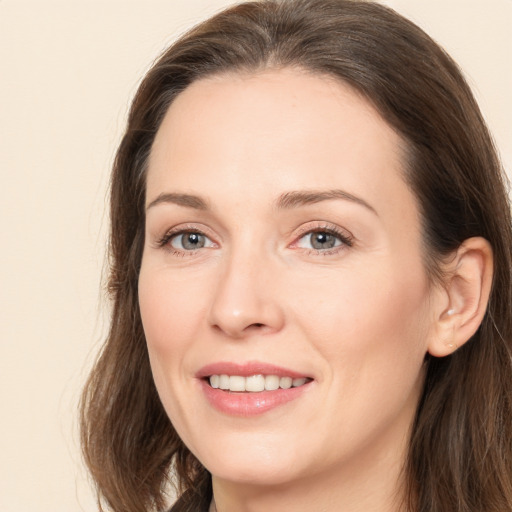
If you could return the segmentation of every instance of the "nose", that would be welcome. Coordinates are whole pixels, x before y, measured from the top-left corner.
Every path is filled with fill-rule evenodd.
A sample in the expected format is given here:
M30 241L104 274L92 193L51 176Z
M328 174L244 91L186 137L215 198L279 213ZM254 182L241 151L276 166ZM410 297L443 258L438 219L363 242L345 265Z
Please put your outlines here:
M210 325L215 329L234 339L247 337L254 333L267 334L280 331L284 324L284 313L277 294L276 281L273 277L276 273L265 258L255 254L238 254L231 257L219 275L210 310L209 319Z

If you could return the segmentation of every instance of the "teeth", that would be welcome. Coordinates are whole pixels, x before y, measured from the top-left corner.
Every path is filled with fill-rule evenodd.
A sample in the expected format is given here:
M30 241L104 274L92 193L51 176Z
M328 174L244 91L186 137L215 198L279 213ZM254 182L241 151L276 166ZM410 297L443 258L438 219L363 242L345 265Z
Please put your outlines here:
M219 378L219 388L225 390L229 390L230 382L230 377L227 375L220 375Z
M304 378L280 377L276 375L263 375L259 374L246 377L233 375L221 374L223 375L213 375L209 377L209 381L212 388L220 389L235 392L255 392L270 391L280 389L288 389L292 387L298 387L303 385L310 379Z
M254 392L262 392L265 388L265 377L262 375L253 375L245 379L245 391Z
M210 385L214 388L219 388L219 382L220 378L219 375L212 375L210 378Z
M291 386L292 388L293 379L290 377L281 377L279 384L280 387L284 389L289 389Z
M246 390L245 379L244 377L240 376L230 376L229 379L229 389L230 391L241 392Z
M279 389L280 379L278 376L273 375L269 375L265 377L265 390L272 391L270 390L275 390Z

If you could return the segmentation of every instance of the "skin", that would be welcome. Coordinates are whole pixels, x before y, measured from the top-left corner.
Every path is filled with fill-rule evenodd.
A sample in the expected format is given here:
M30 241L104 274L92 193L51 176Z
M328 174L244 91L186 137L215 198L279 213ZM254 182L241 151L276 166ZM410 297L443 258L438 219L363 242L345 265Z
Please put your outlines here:
M250 75L224 75L195 82L175 99L159 129L151 152L147 178L146 238L139 281L139 300L153 375L163 405L183 441L213 475L214 496L219 512L246 511L397 511L402 489L400 475L408 437L424 377L423 358L439 335L438 319L450 306L447 291L430 283L422 259L420 220L416 199L404 181L401 155L402 141L365 99L338 81L297 70L272 70ZM256 360L285 367L314 378L300 398L258 416L236 417L218 411L208 403L195 373L204 365L220 361L248 362ZM278 207L279 198L292 191L322 191L334 189L349 193L353 199L336 198ZM312 249L311 231L337 230L350 244L337 239L334 249ZM205 233L205 246L195 250L182 249L179 234L160 242L170 230ZM165 201L151 205L161 193L199 195L207 208ZM461 319L452 311L443 317L445 324Z

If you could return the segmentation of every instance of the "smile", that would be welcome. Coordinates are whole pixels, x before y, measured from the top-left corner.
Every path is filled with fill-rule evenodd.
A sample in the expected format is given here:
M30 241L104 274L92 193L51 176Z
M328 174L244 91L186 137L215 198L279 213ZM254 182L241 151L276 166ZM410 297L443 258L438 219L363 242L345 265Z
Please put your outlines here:
M312 379L304 378L295 378L288 376L268 375L258 374L247 376L220 374L215 374L210 376L208 380L211 387L217 389L233 392L246 392L257 393L265 391L274 391L280 389L289 389L293 387L298 387L302 386Z
M239 363L223 361L206 365L199 370L195 376L199 383L204 397L216 411L231 416L252 417L261 415L291 402L301 401L299 397L307 395L314 389L315 379L313 375L260 361L250 361Z

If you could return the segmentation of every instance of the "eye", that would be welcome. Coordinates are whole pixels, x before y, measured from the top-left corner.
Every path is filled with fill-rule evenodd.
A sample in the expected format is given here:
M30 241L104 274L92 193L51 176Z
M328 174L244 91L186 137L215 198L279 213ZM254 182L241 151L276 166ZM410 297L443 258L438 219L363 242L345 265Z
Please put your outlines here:
M171 247L178 250L185 251L191 251L199 249L206 247L211 247L215 244L205 235L199 232L187 231L174 234L168 238L168 242Z
M305 249L310 249L318 251L327 251L343 245L351 246L351 240L347 237L341 234L331 230L321 229L323 230L318 230L310 231L301 237L296 244L297 247Z

